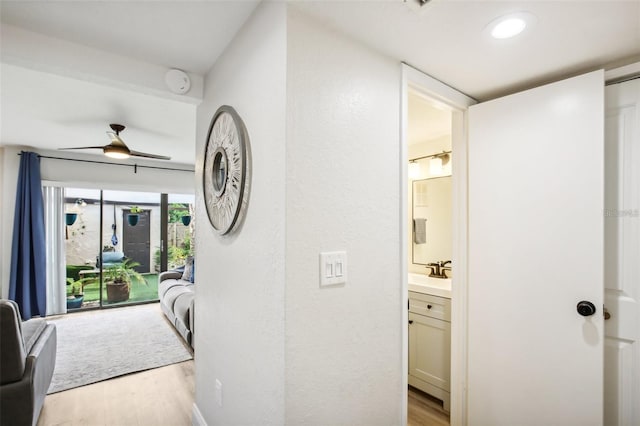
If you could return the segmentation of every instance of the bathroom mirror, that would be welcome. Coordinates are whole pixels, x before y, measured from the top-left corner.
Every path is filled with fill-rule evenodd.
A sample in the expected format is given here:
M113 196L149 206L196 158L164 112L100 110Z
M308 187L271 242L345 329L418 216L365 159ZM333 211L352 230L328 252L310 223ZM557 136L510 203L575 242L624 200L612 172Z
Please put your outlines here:
M452 256L452 195L451 176L447 176L412 181L412 222L409 226L413 229L412 236L412 263L419 265L425 265L433 262L451 260Z

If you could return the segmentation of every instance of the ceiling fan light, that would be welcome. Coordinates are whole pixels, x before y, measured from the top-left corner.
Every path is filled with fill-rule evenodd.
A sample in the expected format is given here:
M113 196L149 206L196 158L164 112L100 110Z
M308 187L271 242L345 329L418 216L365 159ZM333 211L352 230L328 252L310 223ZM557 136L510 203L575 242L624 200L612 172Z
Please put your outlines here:
M130 157L130 153L125 149L118 147L110 146L108 146L104 148L104 152L105 156L116 159L126 159Z

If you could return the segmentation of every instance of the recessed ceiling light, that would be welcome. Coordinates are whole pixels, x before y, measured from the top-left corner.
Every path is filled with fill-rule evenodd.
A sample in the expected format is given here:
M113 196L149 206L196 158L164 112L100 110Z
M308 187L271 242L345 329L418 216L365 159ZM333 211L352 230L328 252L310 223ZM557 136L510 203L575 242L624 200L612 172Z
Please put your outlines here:
M535 22L535 16L527 12L520 12L518 13L510 14L496 19L490 23L487 27L492 37L496 39L505 39L513 37L523 32L526 27L529 26Z
M510 18L502 21L493 27L491 34L494 38L499 39L503 39L512 37L522 32L526 28L526 23L523 19L519 18Z

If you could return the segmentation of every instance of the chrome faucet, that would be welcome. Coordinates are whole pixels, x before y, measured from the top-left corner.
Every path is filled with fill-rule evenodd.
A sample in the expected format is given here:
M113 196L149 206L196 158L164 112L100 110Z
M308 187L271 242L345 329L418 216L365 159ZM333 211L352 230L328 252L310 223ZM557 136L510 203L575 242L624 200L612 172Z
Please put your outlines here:
M431 269L430 277L439 278L448 278L445 271L450 271L451 267L445 265L451 265L451 260L446 261L440 261L427 264L426 266Z

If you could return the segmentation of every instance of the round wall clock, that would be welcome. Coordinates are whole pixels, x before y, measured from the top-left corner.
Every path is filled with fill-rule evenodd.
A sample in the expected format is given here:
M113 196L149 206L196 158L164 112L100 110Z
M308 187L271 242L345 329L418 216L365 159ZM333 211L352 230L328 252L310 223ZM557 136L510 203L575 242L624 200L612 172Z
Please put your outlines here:
M220 107L213 116L209 129L205 150L203 176L203 187L205 204L209 219L214 229L221 235L230 234L241 221L247 206L250 180L250 151L248 134L241 118L234 108L225 105Z

